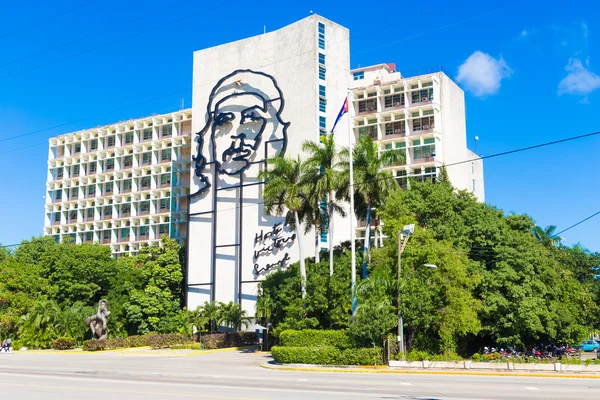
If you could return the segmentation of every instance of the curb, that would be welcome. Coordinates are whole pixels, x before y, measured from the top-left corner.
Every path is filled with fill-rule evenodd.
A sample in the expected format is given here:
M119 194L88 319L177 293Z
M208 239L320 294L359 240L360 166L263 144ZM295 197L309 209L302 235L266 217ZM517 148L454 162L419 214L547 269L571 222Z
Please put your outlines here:
M266 369L286 371L309 372L340 373L365 373L388 374L400 374L404 375L408 374L421 375L458 375L504 377L533 377L556 378L570 379L581 378L600 379L600 375L575 375L560 373L555 374L543 373L491 373L468 371L423 371L394 369L384 366L362 366L358 367L350 366L344 368L336 367L302 366L288 366L263 362L259 366Z
M84 351L80 349L66 350L54 350L50 349L46 350L38 350L14 351L15 354L37 354L54 355L58 354L75 355L95 355L109 353L129 353L125 355L144 356L159 356L163 355L184 357L182 356L194 356L206 354L227 352L245 350L257 348L255 344L254 346L247 346L206 350L189 350L191 354L172 354L158 353L152 354L152 352L142 353L136 353L135 350L151 350L151 346L124 348L95 351ZM156 349L159 350L172 350L170 349ZM186 349L175 349L178 350L188 350Z

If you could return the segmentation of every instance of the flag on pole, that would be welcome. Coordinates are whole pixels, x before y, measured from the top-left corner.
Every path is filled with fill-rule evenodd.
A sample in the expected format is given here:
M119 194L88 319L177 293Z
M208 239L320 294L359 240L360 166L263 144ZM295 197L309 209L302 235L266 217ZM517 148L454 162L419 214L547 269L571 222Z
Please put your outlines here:
M333 134L338 123L343 115L348 112L348 97L346 97L343 104L342 108L341 108L335 121L332 129L331 132Z

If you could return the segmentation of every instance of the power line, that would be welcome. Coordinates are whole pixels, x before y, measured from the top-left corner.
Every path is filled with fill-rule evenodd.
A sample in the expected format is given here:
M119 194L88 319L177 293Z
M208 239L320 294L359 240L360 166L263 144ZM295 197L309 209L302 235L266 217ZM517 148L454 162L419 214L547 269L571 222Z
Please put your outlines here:
M599 211L595 213L578 222L559 232L552 236L553 237L555 237L573 228L590 219L600 214L600 211Z
M515 153L534 149L552 145L565 142L579 139L592 136L599 135L600 131L596 131L598 132L594 132L582 135L571 137L549 142L508 151L494 154L486 156L483 156L471 159L448 164L446 164L446 167L463 164L474 161L487 159L496 157Z
M176 94L191 90L207 84L215 83L213 80L208 80L195 85L190 88L184 89L150 99L146 101L136 103L90 116L71 121L50 127L18 135L11 136L0 139L0 142L8 141L57 128L83 121L110 113L116 111L132 107ZM282 62L289 60L302 55L314 52L314 48L307 51L298 53L292 56L269 63L262 65L256 68L263 68ZM48 143L46 141L35 144L26 146L1 153L0 155L15 152ZM354 38L371 33L382 28L378 28L373 30L368 31L352 36ZM342 41L332 43L331 46L342 42L346 40L340 40ZM425 12L423 15L430 14Z
M151 28L122 37L95 47L78 52L46 63L8 75L0 77L0 80L4 80L16 76L54 64L81 55L86 54L91 52L111 45L155 30L167 26L180 22L184 20L215 9L232 4L239 0L231 0L219 5L201 10L190 14L186 14L182 17Z
M75 10L86 6L90 4L95 2L97 0L90 0L85 3L73 7L65 10L56 14L50 15L30 24L4 34L0 35L0 39L3 39L16 33L18 33L30 28L36 25L38 25L47 21L69 13Z
M2 67L16 63L32 57L36 57L51 51L64 47L82 40L87 39L102 33L108 32L120 27L127 26L135 22L156 14L160 13L172 8L177 7L183 4L195 0L184 0L174 4L171 4L167 6L146 14L137 17L116 25L86 35L61 44L33 53L21 57L7 62L0 65Z

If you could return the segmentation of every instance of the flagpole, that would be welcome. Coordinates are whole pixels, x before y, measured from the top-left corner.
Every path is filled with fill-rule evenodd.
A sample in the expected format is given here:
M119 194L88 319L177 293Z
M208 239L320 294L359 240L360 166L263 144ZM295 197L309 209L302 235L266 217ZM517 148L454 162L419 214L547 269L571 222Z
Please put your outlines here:
M354 206L354 191L353 168L353 153L354 145L351 116L351 91L348 89L346 98L348 111L348 126L349 152L349 163L350 183L349 187L350 191L350 209L349 213L351 233L351 281L352 303L352 320L355 321L356 317L357 302L356 287L356 260L355 237L356 229L354 225L355 221Z

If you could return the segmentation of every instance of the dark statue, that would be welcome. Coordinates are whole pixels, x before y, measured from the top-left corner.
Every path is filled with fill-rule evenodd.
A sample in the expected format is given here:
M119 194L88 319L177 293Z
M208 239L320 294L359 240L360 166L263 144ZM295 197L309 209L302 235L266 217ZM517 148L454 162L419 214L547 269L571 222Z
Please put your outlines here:
M93 337L99 340L107 339L107 318L110 314L110 311L108 311L108 301L103 299L99 301L97 313L94 315L86 318L86 325L90 327Z

